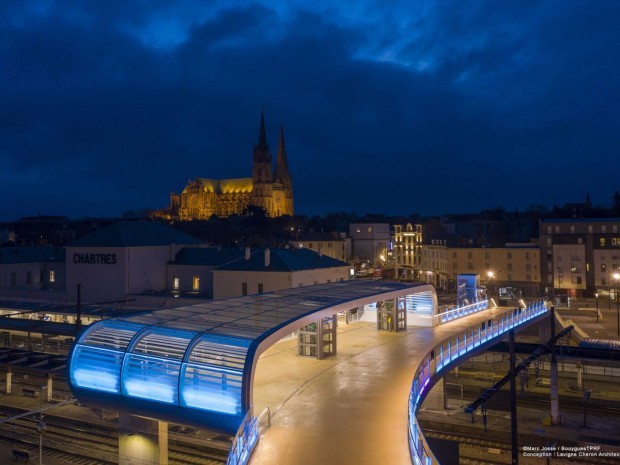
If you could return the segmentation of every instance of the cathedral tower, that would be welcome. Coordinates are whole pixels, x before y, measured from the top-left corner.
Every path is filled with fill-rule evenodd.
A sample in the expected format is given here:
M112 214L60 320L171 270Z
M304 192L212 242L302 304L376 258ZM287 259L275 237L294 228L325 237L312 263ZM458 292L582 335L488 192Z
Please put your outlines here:
M292 178L288 166L284 138L283 127L281 124L280 129L278 152L274 177L274 182L272 190L273 196L273 216L289 215L293 216L293 195Z
M263 208L268 215L272 216L272 164L270 151L267 143L264 116L262 111L261 116L258 144L254 145L253 156L253 179L252 204Z

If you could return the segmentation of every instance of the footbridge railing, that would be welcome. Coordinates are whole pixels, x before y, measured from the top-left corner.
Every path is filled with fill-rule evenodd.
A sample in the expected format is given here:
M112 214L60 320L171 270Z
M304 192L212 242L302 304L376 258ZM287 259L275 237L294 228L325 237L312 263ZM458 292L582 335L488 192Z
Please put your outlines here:
M441 378L448 367L482 349L495 343L511 329L532 323L532 319L538 319L548 311L544 301L539 301L524 309L516 309L470 327L462 332L443 341L430 350L416 370L409 398L409 445L413 463L417 465L438 465L439 463L430 449L417 420L416 416L424 398L428 393L435 382Z
M452 307L448 306L445 310L433 316L433 326L437 326L462 317L487 309L489 305L489 301L485 299L468 305L456 306Z

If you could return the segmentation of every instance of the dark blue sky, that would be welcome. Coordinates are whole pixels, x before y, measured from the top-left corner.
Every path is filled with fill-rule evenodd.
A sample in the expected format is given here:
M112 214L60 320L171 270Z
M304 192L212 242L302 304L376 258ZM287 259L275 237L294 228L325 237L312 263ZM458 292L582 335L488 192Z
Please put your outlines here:
M609 205L620 173L620 1L481 1L245 1L7 0L0 4L0 219L8 220L27 215L112 216L129 209L167 207L170 191L180 192L189 178L251 177L252 145L256 142L261 108L265 110L269 143L275 157L278 125L284 123L288 156L294 182L297 214L320 214L332 211L381 212L389 214L467 212L501 205L508 209L582 201L588 191L594 204Z

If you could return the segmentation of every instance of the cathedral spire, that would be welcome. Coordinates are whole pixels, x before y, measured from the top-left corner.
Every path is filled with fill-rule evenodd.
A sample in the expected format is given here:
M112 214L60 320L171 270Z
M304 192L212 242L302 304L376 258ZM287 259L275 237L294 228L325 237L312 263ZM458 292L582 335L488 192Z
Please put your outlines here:
M290 175L288 167L285 145L283 129L283 125L281 123L280 129L279 142L277 158L276 163L276 169L275 176L276 180L281 181L285 179L289 179Z
M258 145L259 147L263 146L267 146L266 132L265 127L264 114L264 110L261 110L261 119L260 124Z

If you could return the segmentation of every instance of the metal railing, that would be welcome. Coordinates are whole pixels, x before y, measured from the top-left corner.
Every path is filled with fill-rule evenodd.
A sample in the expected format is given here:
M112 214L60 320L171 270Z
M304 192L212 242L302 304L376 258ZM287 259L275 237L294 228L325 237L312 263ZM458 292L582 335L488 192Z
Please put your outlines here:
M247 464L254 448L258 441L262 432L271 426L271 415L269 407L266 407L258 417L253 417L253 408L250 408L243 420L232 443L232 446L227 460L226 465L243 465ZM267 420L266 428L262 428L265 417Z
M472 326L455 336L451 337L432 348L425 356L415 372L409 399L409 442L412 459L416 465L426 465L439 463L434 456L427 443L422 431L417 422L416 415L423 400L430 390L429 383L437 374L458 359L482 345L498 339L510 330L546 313L548 309L544 301L539 301L524 309L516 309Z
M456 319L487 309L490 302L486 299L472 304L462 306L448 307L449 309L433 316L433 326L437 326Z

